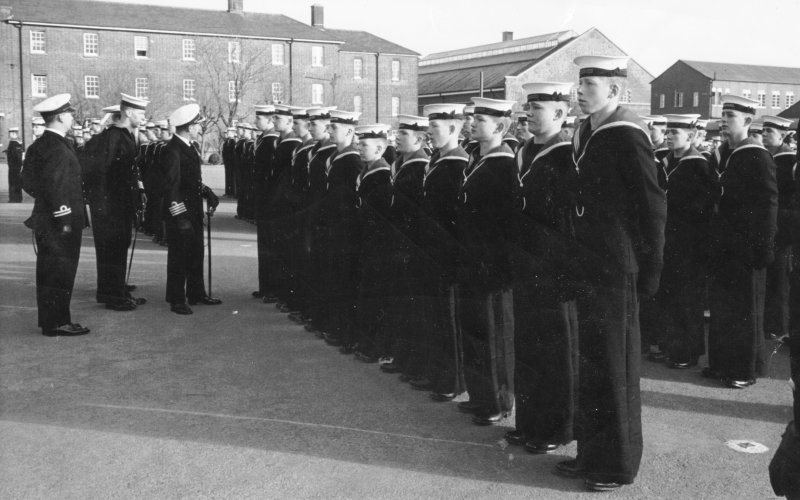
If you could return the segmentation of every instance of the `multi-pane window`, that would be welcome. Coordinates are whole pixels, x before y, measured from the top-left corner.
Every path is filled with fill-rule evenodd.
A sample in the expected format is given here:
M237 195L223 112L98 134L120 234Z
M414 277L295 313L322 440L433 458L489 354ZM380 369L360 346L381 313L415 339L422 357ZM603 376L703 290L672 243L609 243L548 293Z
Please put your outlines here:
M231 103L240 101L241 97L241 82L237 80L233 81L229 81L228 90L228 99Z
M182 39L182 59L185 61L195 61L195 41L192 39Z
M576 105L578 101L577 92L577 88L573 87L570 91L570 108Z
M134 40L135 58L147 58L148 54L149 42L148 37L144 36L135 36Z
M391 65L391 80L396 82L401 80L400 79L401 67L400 61L395 59L396 60L392 60Z
M236 41L237 42L228 42L228 63L239 64L240 62L241 50L241 46L240 42Z
M659 108L661 109L665 108L665 94L660 94L659 97Z
M363 62L362 58L354 58L353 63L353 79L361 79L363 76Z
M271 86L271 90L272 98L273 103L280 103L283 101L283 97L284 91L282 82L273 82Z
M785 97L785 108L787 108L791 107L794 103L794 93L790 91L791 92L786 92Z
M47 92L47 76L40 74L33 74L32 77L32 86L31 84L32 95L36 97L42 97L46 96Z
M699 92L695 91L694 93L693 91L692 102L692 107L699 107Z
M674 93L673 104L674 107L683 107L683 92L677 91L677 89Z
M758 106L759 107L766 107L766 95L765 91L759 89L757 98Z
M311 88L312 94L312 98L311 100L312 104L316 104L319 105L323 104L323 84L312 84Z
M46 47L46 40L44 31L30 31L30 49L31 53L45 53Z
M196 90L196 85L195 80L191 79L183 79L183 100L195 100Z
M400 111L400 98L394 95L391 99L391 116L395 117L399 115Z
M742 91L742 97L749 99L751 99L751 92L749 89L745 89L743 90Z
M87 98L99 98L99 76L86 75L84 78L85 96Z
M631 95L632 95L630 90L627 90L621 94L620 99L620 103L630 103L631 101Z
M271 48L272 50L272 65L284 65L284 44L272 44Z
M144 77L140 77L135 79L135 97L142 99L147 99L149 91L148 78Z
M324 54L322 46L311 46L311 58L312 66L317 67L322 67L324 63Z
M353 111L358 113L362 113L362 100L361 96L356 95L353 99Z
M772 108L776 108L776 109L780 108L780 91L773 91L772 94Z
M99 39L98 34L94 33L83 33L83 46L84 56L89 57L97 57L99 54Z

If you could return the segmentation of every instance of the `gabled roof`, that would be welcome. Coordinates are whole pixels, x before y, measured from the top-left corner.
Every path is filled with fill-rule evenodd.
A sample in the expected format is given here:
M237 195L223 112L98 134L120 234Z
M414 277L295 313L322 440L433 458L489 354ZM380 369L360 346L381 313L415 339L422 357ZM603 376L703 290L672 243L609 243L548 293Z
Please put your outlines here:
M784 118L797 120L796 119L800 118L800 100L788 108L784 110L776 116Z
M344 41L344 45L339 48L343 51L405 55L414 56L419 56L420 54L411 50L379 37L368 32L362 31L347 30L324 28L319 28L318 30L331 36L338 40Z
M516 76L533 66L549 54L560 49L578 36L571 30L544 35L428 55L421 60L418 72L418 95L455 93L475 90L480 87L480 73L483 72L483 84L486 89L505 88L505 76Z
M336 37L284 15L249 12L234 12L133 4L78 0L0 0L0 4L11 6L11 21L48 25L104 28L130 31L202 34L235 37L248 37L341 43Z
M769 83L800 84L800 68L768 66L736 64L728 63L693 61L679 60L712 80Z

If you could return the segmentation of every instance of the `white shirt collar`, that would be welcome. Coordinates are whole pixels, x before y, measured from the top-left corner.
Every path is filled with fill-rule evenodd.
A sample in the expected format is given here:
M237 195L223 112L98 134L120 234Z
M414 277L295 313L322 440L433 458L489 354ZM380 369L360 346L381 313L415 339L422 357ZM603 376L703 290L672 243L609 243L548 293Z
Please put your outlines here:
M63 138L66 136L66 133L53 128L48 128L50 127L46 128L46 131L50 131L56 134L57 134Z
M185 143L186 145L191 147L192 146L191 141L183 137L178 134L174 134L175 138L176 137Z

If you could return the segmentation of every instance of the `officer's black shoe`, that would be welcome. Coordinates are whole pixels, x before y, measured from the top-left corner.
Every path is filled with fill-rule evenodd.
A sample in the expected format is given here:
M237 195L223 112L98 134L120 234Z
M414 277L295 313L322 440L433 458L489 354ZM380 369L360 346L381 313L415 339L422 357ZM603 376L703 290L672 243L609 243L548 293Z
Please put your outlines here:
M475 413L484 407L480 403L469 401L460 402L457 406L459 411L466 413Z
M171 311L177 314L184 315L189 315L194 314L192 310L187 304L183 303L176 304L171 304Z
M373 364L371 363L376 363L378 362L378 358L365 354L357 350L354 354L355 358L360 361L366 363Z
M512 445L520 446L526 444L527 439L525 434L521 431L514 429L516 430L509 431L505 433L504 437L507 442Z
M264 293L260 291L256 290L258 291L254 291L250 294L255 298L260 298L264 297Z
M529 453L536 454L547 454L555 452L559 448L559 444L543 443L535 443L531 441L524 443L524 447Z
M339 351L343 354L352 354L357 351L356 350L359 344L355 343L349 343L342 345L339 349Z
M585 484L590 491L599 492L612 491L620 488L622 485L621 483L600 481L595 480L585 479Z
M105 308L116 311L131 311L137 309L137 304L131 300L127 299L122 300L118 300L106 302Z
M127 292L131 292L137 289L136 285L126 285L126 290Z
M78 324L67 324L58 327L54 329L42 329L42 334L47 337L68 336L78 336L88 334L91 330Z
M412 378L409 382L413 389L420 390L424 390L426 391L432 389L432 384L428 378L424 377L418 378Z
M390 363L384 363L380 365L380 370L385 373L389 373L391 374L400 372L400 366L393 362L388 362Z
M726 387L734 389L742 389L750 386L756 383L756 379L736 380L728 378L723 381Z
M194 305L198 304L205 305L218 305L223 302L217 298L213 298L209 296L205 296L195 299L189 299L188 301L189 305Z
M560 475L567 477L582 477L586 475L587 471L581 466L579 464L577 459L571 459L557 463L555 467L555 472Z
M447 393L431 392L430 397L433 401L440 402L447 402L451 401L456 397L456 393Z
M697 359L684 362L675 361L668 358L666 362L667 367L671 369L687 369L696 366L698 363Z
M500 422L509 415L505 412L476 412L471 421L477 425L492 425L500 423Z

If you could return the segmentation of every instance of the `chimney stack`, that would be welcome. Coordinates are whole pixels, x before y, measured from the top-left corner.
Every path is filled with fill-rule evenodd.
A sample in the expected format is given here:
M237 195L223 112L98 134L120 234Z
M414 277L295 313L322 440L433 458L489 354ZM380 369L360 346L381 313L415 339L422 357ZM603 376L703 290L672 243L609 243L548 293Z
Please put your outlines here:
M318 4L313 4L311 7L311 24L313 27L324 28L324 9L322 5Z
M243 1L245 0L228 0L228 12L231 13L242 13L243 11Z
M502 34L502 41L504 42L513 40L513 32L509 31L504 31Z

